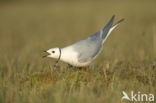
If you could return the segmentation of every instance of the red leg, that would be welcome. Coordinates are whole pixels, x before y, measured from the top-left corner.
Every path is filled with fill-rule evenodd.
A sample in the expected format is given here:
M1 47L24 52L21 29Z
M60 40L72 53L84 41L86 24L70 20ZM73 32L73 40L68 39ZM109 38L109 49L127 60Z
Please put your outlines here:
M86 71L86 67L82 67L82 70L85 71Z

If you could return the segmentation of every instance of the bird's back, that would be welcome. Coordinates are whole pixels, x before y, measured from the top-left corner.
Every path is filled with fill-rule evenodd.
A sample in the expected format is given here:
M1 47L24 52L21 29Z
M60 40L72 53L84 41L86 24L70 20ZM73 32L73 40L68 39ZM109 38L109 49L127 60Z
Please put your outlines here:
M98 36L99 34L99 32L98 32L93 35L87 38L88 39L81 40L72 45L73 49L77 52L78 52L79 56L78 54L78 61L81 62L87 62L91 60L93 60L93 58L94 58L99 54L102 49L102 39Z

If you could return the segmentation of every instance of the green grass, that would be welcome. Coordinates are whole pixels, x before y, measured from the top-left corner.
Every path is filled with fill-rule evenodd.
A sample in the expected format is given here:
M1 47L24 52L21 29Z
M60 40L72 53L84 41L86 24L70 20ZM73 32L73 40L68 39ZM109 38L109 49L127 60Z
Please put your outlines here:
M139 1L127 1L123 0L115 1L109 1L111 2L103 1L91 2L87 1L83 2L63 2L19 3L1 3L0 6L0 77L0 103L79 103L121 103L121 100L123 90L129 93L132 91L144 93L152 93L156 95L156 71L155 36L156 32L155 30L156 24L155 1L137 0ZM126 19L112 33L105 43L102 53L100 55L87 70L86 72L80 70L69 66L65 63L59 61L59 67L56 69L52 68L55 61L54 59L42 59L42 50L46 50L53 47L63 47L85 38L102 28L106 24L113 14L116 14L115 22L122 18ZM126 99L123 103L129 103Z

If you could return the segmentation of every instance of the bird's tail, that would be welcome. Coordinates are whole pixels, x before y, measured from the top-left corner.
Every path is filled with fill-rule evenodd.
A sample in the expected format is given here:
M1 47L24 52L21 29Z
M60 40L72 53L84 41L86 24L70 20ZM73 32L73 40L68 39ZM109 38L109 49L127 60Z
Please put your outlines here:
M104 44L104 42L113 30L124 20L123 18L117 22L117 23L112 26L113 22L115 16L112 16L112 17L106 26L100 31L102 31L101 35L102 33L103 42ZM110 26L111 26L111 27L110 28Z

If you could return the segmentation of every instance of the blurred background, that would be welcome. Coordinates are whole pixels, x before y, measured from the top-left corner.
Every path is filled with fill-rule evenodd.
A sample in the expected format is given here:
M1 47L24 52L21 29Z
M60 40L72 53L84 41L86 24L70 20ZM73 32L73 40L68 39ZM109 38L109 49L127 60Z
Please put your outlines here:
M4 84L5 86L1 85L0 90L3 90L0 95L0 101L5 101L3 98L6 98L7 103L14 98L14 93L19 90L13 85L18 85L18 81L22 79L19 77L25 77L29 73L44 71L45 69L49 68L49 65L53 65L55 59L42 59L43 54L42 51L50 48L57 47L64 47L83 39L96 32L103 28L112 16L112 15L116 15L114 23L122 18L126 18L111 34L105 43L101 54L95 61L93 65L102 65L106 63L110 64L115 63L128 63L122 68L127 70L129 63L134 63L134 66L128 68L133 71L137 70L139 69L131 69L135 67L135 66L141 68L153 68L156 64L156 0L95 0L37 0L0 0L0 64L1 80L0 84ZM32 103L34 103L33 99L37 98L32 89ZM120 99L112 99L110 98L107 102L111 103L111 100L120 102ZM25 91L26 95L24 100L22 101L26 101L30 94ZM132 80L130 77L136 77L133 75L129 76L125 74L123 77L125 78L127 76ZM20 94L16 95L20 103ZM146 70L145 72L138 72L143 75L146 74ZM103 96L98 99L103 102ZM147 86L146 90L151 90L150 87ZM88 101L93 102L91 98L88 98ZM126 82L124 87L127 87L128 82ZM140 84L137 84L138 88L141 88ZM50 92L52 88L46 90ZM106 91L104 94L108 92L106 87L105 89ZM63 92L59 92L61 97ZM56 94L51 94L57 97L57 92ZM62 65L66 64L61 62L61 66ZM90 90L88 90L87 95L89 94ZM95 93L96 97L100 96ZM150 73L147 77L151 76ZM108 68L113 66L107 66ZM8 84L11 87L7 87ZM121 70L121 75L123 72ZM122 81L122 79L117 81ZM94 94L94 89L92 93ZM148 72L155 73L150 71ZM139 71L143 71L142 69ZM153 84L155 83L151 81ZM39 91L35 89L33 90Z
M0 48L1 58L6 57L11 59L15 58L27 60L36 61L36 59L40 59L42 50L46 50L50 48L57 47L63 47L71 44L77 41L85 38L99 30L104 27L112 15L116 15L115 22L122 18L125 18L125 21L120 24L120 26L113 31L112 34L104 45L104 49L99 59L110 59L114 58L121 59L135 59L144 60L146 59L151 60L153 56L154 46L155 43L153 42L156 25L155 0L119 0L118 1L112 0L108 1L104 0L96 1L91 0L77 1L73 1L69 0L65 1L61 0L57 1L57 0L52 1L48 0L44 1L23 1L14 0L16 1L8 0L1 0L0 5Z

